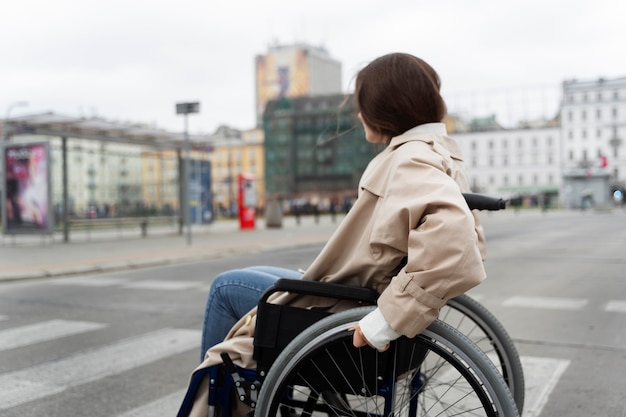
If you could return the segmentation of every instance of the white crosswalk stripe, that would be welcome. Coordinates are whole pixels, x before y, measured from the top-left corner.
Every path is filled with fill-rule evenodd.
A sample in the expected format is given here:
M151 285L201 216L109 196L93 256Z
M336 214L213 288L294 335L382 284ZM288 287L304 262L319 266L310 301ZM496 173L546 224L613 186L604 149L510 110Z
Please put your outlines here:
M535 357L526 357L522 356L521 360L524 371L525 383L525 401L523 417L536 417L540 415L543 408L547 402L550 395L559 380L569 365L571 361L559 359Z
M128 281L124 278L104 277L88 277L71 277L59 279L51 281L52 284L59 285L74 285L96 287L103 287L114 286L122 284Z
M136 408L118 416L119 417L170 417L175 416L179 409L186 392L186 390L182 390L166 396L140 407Z
M608 302L605 308L606 312L611 312L626 313L626 301L622 300L613 300Z
M503 306L514 307L536 308L543 309L568 310L580 310L588 304L588 300L584 299L552 297L542 297L534 296L536 297L524 296L515 296L505 300L502 304Z
M199 282L181 281L174 281L152 280L144 280L142 281L137 281L128 283L123 285L124 288L140 289L161 290L182 290L194 288L204 284Z
M116 343L71 356L63 359L0 375L0 411L51 395L60 393L69 388L104 378L113 375L198 347L201 331L180 329L164 329L123 340Z
M4 330L0 331L0 351L26 346L67 336L78 334L103 328L108 326L105 324L81 321L52 320L33 324Z
M197 288L206 288L206 282L170 280L152 280L130 281L124 278L106 277L72 277L55 280L52 283L56 285L70 285L94 287L109 287L118 286L129 289L175 291Z

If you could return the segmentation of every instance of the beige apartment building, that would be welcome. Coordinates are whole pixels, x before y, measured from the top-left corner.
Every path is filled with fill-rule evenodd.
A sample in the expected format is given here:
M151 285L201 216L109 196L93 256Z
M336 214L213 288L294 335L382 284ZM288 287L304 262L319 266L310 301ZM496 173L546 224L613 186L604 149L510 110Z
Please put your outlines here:
M210 155L213 192L213 202L218 216L231 216L237 214L238 182L238 175L243 174L251 174L255 177L257 209L264 208L266 199L264 177L265 167L264 144L263 130L258 128L243 130L234 129L226 126L221 126L212 137L212 151Z

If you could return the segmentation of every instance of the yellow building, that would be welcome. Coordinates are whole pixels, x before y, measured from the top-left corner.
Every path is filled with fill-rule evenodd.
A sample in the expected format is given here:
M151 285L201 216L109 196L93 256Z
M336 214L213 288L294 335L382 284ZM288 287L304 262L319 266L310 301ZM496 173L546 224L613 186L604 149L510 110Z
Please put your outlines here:
M237 211L237 202L238 188L237 179L239 174L253 174L256 178L257 208L262 209L266 202L264 175L265 169L264 162L263 129L256 128L243 131L223 126L216 131L212 138L212 144L213 150L211 154L213 200L218 216L236 215Z
M173 213L179 210L180 193L179 182L179 157L185 158L184 152L179 153L177 150L162 150L158 151L147 151L142 153L142 162L141 166L142 200L146 205L147 208L160 213ZM197 171L196 166L199 161L210 161L210 155L207 151L191 150L190 155L191 164L190 169ZM192 193L189 198L191 207L198 204L196 196Z

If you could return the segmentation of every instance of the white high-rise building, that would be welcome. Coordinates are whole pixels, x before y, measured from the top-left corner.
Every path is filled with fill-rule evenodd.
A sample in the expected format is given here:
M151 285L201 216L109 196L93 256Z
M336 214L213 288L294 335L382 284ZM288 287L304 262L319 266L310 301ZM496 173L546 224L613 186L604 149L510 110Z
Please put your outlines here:
M566 207L583 207L591 205L610 205L610 194L613 189L623 188L626 181L626 147L624 143L626 132L626 77L613 79L600 78L596 80L585 81L571 80L563 82L563 93L561 105L561 150L563 185L561 192L561 200Z
M626 145L624 141L626 137L626 77L614 79L606 79L602 78L591 81L584 81L572 80L563 82L563 94L561 106L561 140L563 170L565 174L573 170L588 170L591 174L604 173L609 175L612 183L624 183L626 179Z

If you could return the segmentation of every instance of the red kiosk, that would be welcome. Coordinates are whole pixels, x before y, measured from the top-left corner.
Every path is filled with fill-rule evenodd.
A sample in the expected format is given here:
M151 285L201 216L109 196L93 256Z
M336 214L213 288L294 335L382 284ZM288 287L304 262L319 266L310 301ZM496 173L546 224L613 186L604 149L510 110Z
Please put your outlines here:
M257 202L256 193L256 185L255 176L252 174L238 174L238 210L240 225L240 229L255 229L255 224L256 206Z

